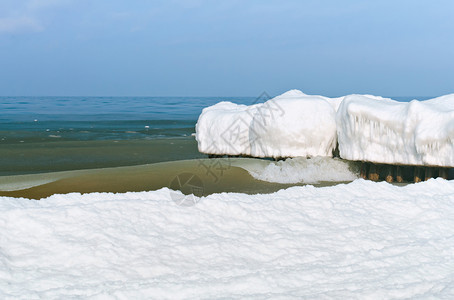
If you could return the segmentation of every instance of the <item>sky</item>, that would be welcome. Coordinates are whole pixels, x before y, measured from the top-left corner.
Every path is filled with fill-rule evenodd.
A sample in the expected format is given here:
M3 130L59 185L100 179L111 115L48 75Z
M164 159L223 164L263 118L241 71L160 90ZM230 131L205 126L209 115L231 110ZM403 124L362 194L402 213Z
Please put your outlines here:
M372 1L348 0L344 1L242 0L217 1L213 0L159 1L147 0L0 0L0 95L5 96L258 96L264 91L274 96L290 89L299 89L308 94L338 96L354 93L365 93L386 96L437 96L454 92L454 42L453 1Z

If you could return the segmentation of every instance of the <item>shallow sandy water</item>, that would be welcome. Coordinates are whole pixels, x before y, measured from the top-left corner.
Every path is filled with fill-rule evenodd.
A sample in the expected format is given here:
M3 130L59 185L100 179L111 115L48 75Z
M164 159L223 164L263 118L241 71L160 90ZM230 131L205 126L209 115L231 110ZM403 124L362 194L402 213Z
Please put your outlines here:
M250 163L267 163L255 159L241 158L226 158L222 159L199 159L168 162L136 166L85 170L13 176L0 176L0 196L27 197L25 198L40 199L54 194L105 192L121 193L132 191L146 191L155 190L165 187L181 190L186 194L192 193L190 189L184 187L184 181L192 176L196 179L196 188L201 188L194 192L200 196L223 192L234 192L251 194L260 193L270 193L287 187L304 184L283 184L266 182L255 179L243 168L238 167L238 165ZM181 186L177 184L179 179L181 182ZM327 183L321 183L318 185L327 185Z

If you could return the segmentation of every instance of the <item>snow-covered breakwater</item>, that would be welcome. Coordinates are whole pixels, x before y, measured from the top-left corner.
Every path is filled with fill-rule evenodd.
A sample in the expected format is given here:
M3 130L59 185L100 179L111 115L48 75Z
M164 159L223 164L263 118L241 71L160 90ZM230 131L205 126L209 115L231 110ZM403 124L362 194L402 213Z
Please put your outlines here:
M196 138L198 142L199 152L220 155L244 155L258 157L268 157L333 156L337 143L339 148L339 156L344 159L384 164L423 166L454 167L454 94L423 101L400 102L390 99L368 95L352 95L336 98L307 95L297 90L292 90L265 102L249 106L224 102L205 108L200 116L196 126Z
M340 154L342 158L350 160L367 161L379 163L430 166L441 166L454 167L454 95L449 95L424 101L399 102L389 99L358 95L351 95L345 97L341 104L337 113L337 128Z
M196 127L196 138L198 142L199 151L203 153L221 155L244 155L256 157L284 157L317 156L331 156L336 146L336 124L335 115L342 98L329 98L321 96L309 96L297 90L291 90L264 103L260 103L249 106L236 104L229 102L222 102L204 109L198 120Z

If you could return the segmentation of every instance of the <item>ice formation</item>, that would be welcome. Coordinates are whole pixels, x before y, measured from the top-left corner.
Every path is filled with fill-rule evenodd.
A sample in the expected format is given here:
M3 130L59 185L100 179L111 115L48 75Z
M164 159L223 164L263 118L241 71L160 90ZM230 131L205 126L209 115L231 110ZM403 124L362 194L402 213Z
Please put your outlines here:
M196 134L200 152L209 154L248 155L256 157L300 157L331 156L338 142L341 157L348 160L365 161L388 164L418 165L454 167L454 94L423 101L400 102L372 95L353 95L337 98L307 95L297 90L291 90L264 103L247 106L224 102L204 109L197 123Z
M451 299L454 292L454 182L440 179L425 182L404 187L361 180L326 188L294 187L271 194L248 195L236 193L214 194L200 199L196 205L189 208L176 205L168 188L150 192L118 194L79 194L57 195L38 201L0 197L0 299L46 299L107 298L132 299L155 298L161 299L216 298L252 299L277 298L318 298L357 299L424 298Z
M264 181L288 184L295 183L302 183L311 184L330 181L335 182L352 181L358 178L359 168L357 163L339 159L340 158L320 157L309 158L301 157L297 157L275 162L263 160L233 161L232 165L243 168L248 171L250 175L257 179Z
M321 96L309 96L297 90L291 90L268 101L250 106L240 105L228 102L222 102L204 109L196 125L196 137L200 152L211 154L248 155L256 157L284 157L307 156L331 156L336 146L336 127L335 114L341 98L332 99Z
M337 125L340 156L345 159L375 162L379 163L413 165L443 166L454 167L454 95L449 95L425 101L400 102L389 99L363 95L351 95L345 97L341 104L337 113Z

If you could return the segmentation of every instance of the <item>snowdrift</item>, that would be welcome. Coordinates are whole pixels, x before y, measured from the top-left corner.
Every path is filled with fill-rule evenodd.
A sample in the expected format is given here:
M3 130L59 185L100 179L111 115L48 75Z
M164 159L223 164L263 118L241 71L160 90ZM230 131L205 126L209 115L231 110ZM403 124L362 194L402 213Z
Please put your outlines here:
M271 194L248 195L237 193L215 194L197 199L197 204L189 208L176 205L171 195L179 192L166 189L148 192L119 194L105 193L56 195L40 201L0 197L0 226L1 236L0 259L0 299L68 299L91 298L140 299L144 298L173 299L201 298L214 299L221 297L237 299L290 298L384 299L397 298L424 298L451 299L454 292L453 272L454 224L454 182L438 179L403 187L361 180L331 187L317 188L312 186L294 187Z
M423 101L399 102L391 99L368 95L353 95L337 98L307 95L297 90L291 90L266 102L249 106L236 104L229 102L222 102L204 109L198 120L196 127L196 138L198 142L199 152L220 155L244 155L256 157L313 157L318 156L331 157L338 142L340 157L345 159L390 164L454 167L454 94Z
M388 99L362 95L351 95L345 97L337 113L337 127L340 156L345 159L391 164L439 166L454 167L454 95L449 95L425 101L400 102Z
M287 157L310 156L331 156L336 146L336 110L342 98L331 99L321 96L313 96L307 95L297 90L291 90L268 101L250 106L240 105L229 102L222 102L210 107L205 108L199 118L196 127L196 138L200 152L209 154L228 155L244 155L258 157Z

